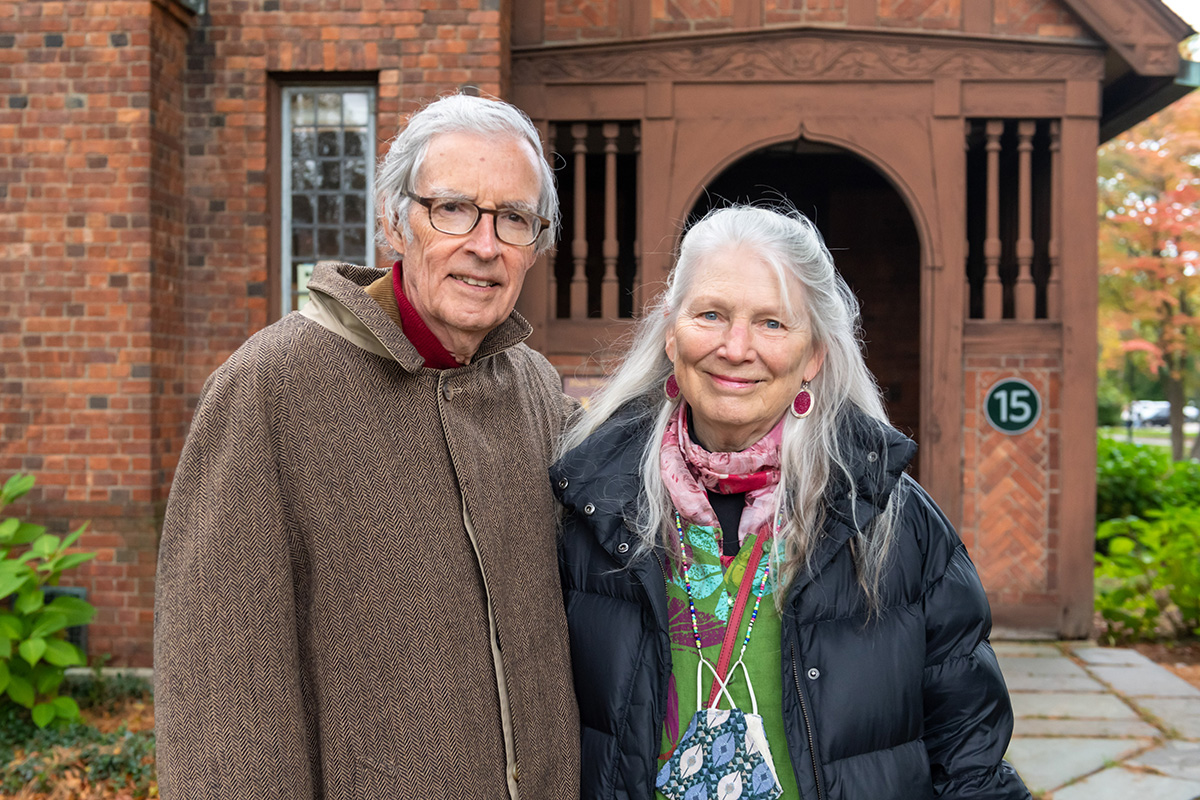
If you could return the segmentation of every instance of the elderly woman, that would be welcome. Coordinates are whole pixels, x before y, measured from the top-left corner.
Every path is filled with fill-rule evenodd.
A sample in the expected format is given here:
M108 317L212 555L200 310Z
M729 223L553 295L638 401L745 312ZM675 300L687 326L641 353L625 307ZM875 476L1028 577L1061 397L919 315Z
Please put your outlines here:
M857 304L812 224L799 214L754 206L715 210L685 234L676 268L658 305L646 312L623 364L567 435L551 477L567 513L559 552L581 724L583 797L588 798L807 798L813 800L921 800L925 798L1029 798L1028 790L1003 758L1011 734L1012 708L992 649L988 601L964 546L931 498L904 472L916 446L888 424L878 389L859 352Z

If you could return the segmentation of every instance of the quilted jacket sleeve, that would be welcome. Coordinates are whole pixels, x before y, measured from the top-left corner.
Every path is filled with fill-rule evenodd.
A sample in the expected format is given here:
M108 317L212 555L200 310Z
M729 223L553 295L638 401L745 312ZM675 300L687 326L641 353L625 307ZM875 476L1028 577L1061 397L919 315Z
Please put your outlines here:
M924 496L921 517L927 528L927 569L931 577L924 598L927 650L923 684L926 744L936 796L958 800L1021 800L1032 797L1016 772L1003 758L1012 734L1013 716L1009 696L989 639L991 624L990 608L979 577L961 541L931 500Z
M271 434L270 382L242 349L207 382L176 474L165 517L159 554L154 649L158 776L163 800L312 799L316 760L312 743L316 736L305 715L286 506L278 478L277 445Z

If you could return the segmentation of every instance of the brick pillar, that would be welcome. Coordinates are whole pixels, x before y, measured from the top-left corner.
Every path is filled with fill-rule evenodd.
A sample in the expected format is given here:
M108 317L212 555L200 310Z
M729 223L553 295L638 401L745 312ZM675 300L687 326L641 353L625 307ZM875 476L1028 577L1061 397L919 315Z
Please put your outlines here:
M1002 627L1058 631L1064 602L1059 585L1059 546L1061 482L1060 385L1062 360L1057 356L1013 356L969 353L965 359L964 470L962 535L992 603L995 623ZM984 409L985 395L999 380L1016 377L1026 380L1041 395L1042 415L1032 429L1016 435L1003 434L988 423Z
M19 470L36 474L39 484L20 513L62 533L89 519L93 525L78 545L100 556L63 581L85 586L99 611L88 636L92 657L110 653L115 664L149 665L157 513L180 430L171 415L170 371L159 366L175 360L169 334L171 276L177 267L181 230L166 194L180 195L178 145L172 142L170 105L180 103L182 86L152 92L152 74L167 88L183 60L171 50L186 34L186 15L167 0L98 4L78 0L54 3L7 3L9 14L0 14L0 95L7 100L0 112L0 170L5 188L0 198L0 415L0 478Z

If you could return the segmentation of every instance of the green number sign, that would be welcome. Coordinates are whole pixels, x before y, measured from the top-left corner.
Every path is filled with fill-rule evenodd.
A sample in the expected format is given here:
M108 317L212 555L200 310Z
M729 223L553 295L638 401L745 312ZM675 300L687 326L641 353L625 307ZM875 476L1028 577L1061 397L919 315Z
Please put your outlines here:
M1000 432L1011 435L1020 434L1032 428L1039 418L1041 411L1041 399L1036 389L1027 381L1017 378L1005 378L993 385L986 395L985 406L986 418L990 425Z

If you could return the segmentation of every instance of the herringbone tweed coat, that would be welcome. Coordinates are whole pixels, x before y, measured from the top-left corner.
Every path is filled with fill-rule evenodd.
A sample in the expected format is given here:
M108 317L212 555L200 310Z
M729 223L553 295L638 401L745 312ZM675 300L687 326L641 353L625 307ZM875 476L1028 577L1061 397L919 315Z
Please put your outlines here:
M297 312L252 337L206 382L167 506L159 557L155 641L158 773L164 800L261 798L363 800L508 797L507 760L514 759L520 799L578 798L578 724L555 553L555 509L546 469L567 408L554 369L522 342L531 329L516 313L487 337L469 367L428 370L393 318L363 288L388 272L346 265L321 265L309 286L342 325L383 345L370 351Z

